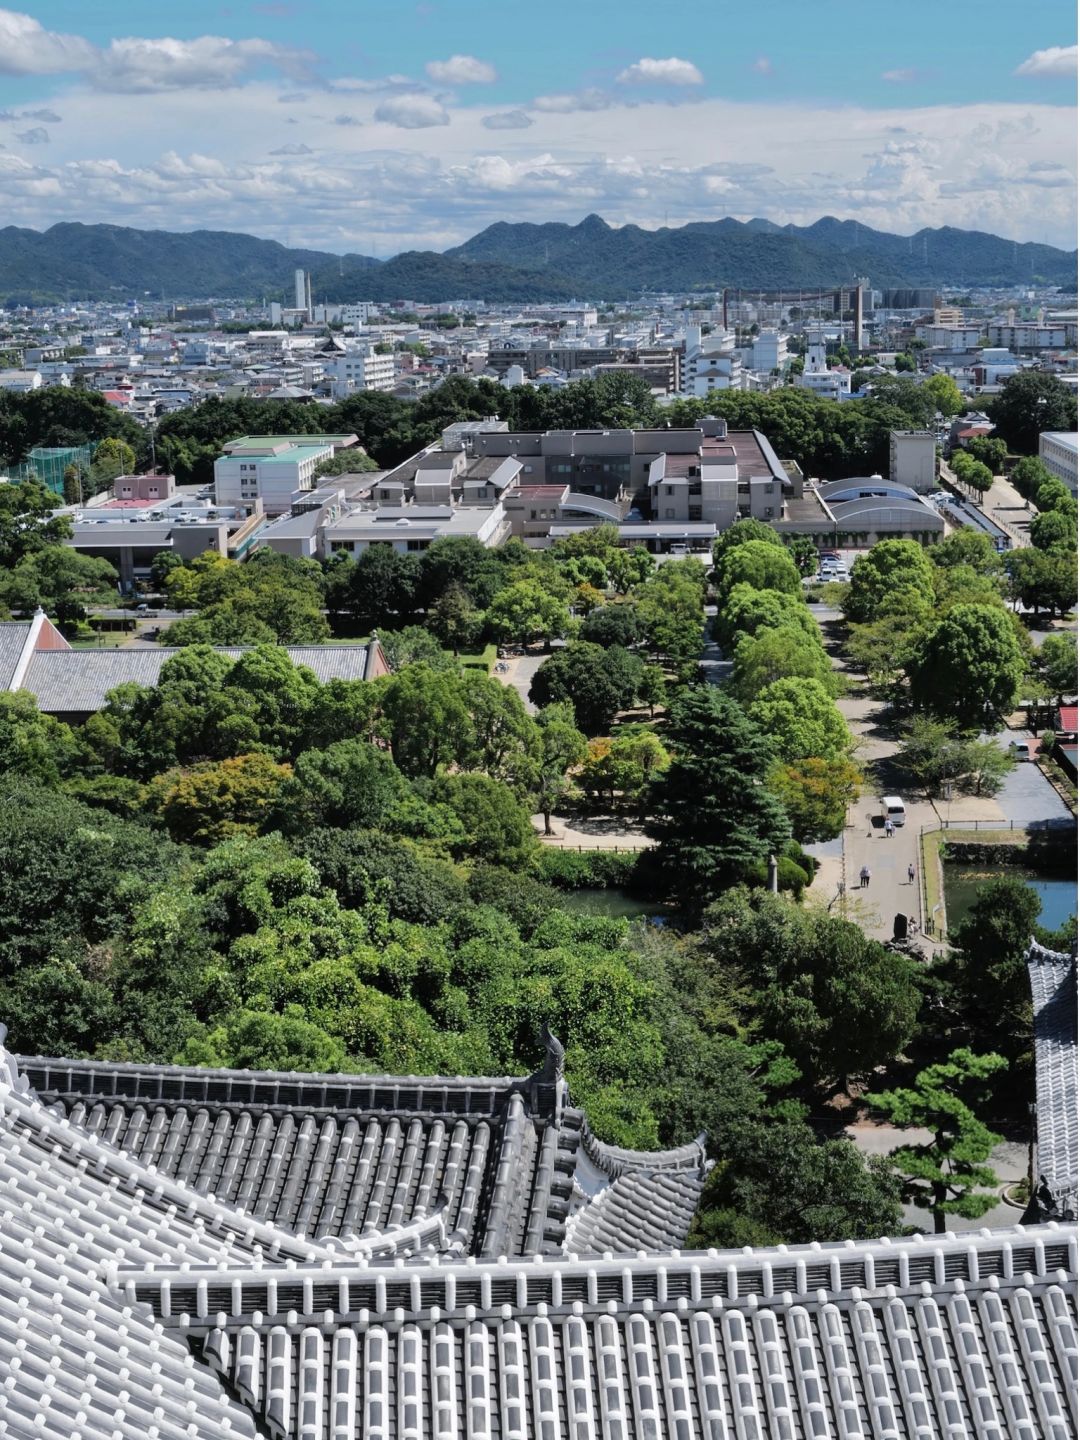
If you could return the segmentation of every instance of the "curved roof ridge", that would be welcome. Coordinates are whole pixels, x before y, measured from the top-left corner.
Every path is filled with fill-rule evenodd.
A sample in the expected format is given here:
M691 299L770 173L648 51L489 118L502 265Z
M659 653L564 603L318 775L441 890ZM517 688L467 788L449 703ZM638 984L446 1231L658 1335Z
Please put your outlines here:
M150 1191L154 1200L165 1206L174 1205L191 1219L201 1219L210 1231L228 1231L247 1244L265 1246L272 1256L283 1255L306 1261L328 1253L325 1246L259 1220L242 1209L203 1194L149 1165L132 1158L119 1148L93 1134L48 1107L33 1090L11 1052L5 1047L6 1028L0 1023L0 1111L10 1105L24 1125L45 1140L50 1140L93 1166L98 1175L110 1174L118 1183Z
M672 1169L708 1168L705 1132L683 1145L660 1151L640 1151L612 1145L598 1139L590 1129L586 1120L583 1128L582 1146L591 1161L612 1179L629 1172L646 1170L656 1172Z

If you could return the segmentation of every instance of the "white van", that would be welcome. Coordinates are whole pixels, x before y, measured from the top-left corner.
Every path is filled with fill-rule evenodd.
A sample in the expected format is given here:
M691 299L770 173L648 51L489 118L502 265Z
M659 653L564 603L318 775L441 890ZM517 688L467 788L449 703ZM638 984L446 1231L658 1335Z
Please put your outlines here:
M894 827L904 826L906 819L906 812L904 803L899 796L883 796L881 803L882 813L885 820L890 821Z

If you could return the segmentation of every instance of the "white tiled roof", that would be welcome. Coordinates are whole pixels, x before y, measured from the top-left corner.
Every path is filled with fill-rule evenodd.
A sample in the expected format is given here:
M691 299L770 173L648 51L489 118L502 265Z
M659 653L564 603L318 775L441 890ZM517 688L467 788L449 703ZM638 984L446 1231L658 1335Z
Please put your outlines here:
M1028 951L1028 968L1032 990L1035 1040L1038 1153L1038 1171L1053 1197L1055 1210L1076 1212L1078 1177L1077 1098L1077 957L1051 951L1033 943Z

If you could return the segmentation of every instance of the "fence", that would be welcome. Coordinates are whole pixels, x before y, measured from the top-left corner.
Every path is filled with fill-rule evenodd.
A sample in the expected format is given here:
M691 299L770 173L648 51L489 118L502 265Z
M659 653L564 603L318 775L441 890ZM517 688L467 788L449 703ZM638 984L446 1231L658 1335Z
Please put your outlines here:
M920 835L933 832L966 830L975 833L982 831L988 833L995 832L1014 831L1024 833L1039 833L1059 829L1070 829L1076 827L1076 819L1071 816L1060 816L1032 822L1018 823L1012 820L940 820L936 823L920 826Z

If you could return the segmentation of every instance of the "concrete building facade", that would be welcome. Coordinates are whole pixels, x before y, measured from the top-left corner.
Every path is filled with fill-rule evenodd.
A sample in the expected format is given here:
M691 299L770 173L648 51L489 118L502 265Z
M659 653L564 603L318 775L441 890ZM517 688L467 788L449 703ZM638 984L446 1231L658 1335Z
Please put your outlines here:
M928 431L895 431L890 433L890 458L889 467L890 479L896 483L908 486L918 494L928 494L937 487L937 469L936 446L934 434Z

